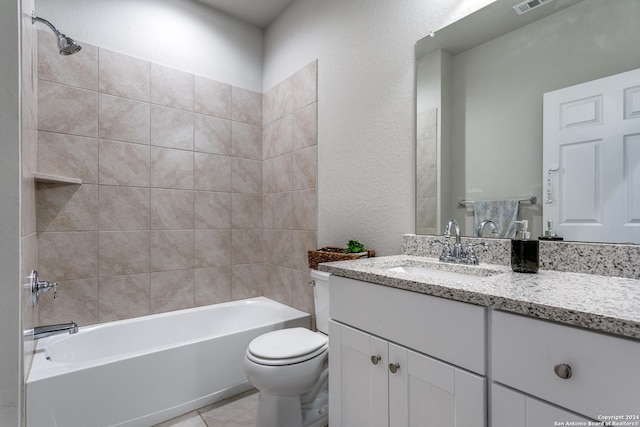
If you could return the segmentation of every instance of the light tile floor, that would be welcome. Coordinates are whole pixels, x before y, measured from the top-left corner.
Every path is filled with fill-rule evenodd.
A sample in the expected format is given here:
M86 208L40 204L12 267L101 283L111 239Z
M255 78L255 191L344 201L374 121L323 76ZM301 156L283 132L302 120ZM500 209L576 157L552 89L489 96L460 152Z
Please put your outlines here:
M256 423L256 414L258 402L258 392L254 389L225 400L216 403L199 409L165 422L164 422L153 427L255 427Z

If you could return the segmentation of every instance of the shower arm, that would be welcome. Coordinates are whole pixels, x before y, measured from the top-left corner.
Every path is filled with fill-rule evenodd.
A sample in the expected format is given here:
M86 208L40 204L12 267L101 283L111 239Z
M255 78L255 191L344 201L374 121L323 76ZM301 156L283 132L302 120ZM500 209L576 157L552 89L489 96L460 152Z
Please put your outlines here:
M32 11L32 16L31 14L32 20L32 24L36 23L34 22L39 22L43 23L49 27L56 35L57 36L61 36L62 34L48 21L44 19L37 16L36 16L35 12Z

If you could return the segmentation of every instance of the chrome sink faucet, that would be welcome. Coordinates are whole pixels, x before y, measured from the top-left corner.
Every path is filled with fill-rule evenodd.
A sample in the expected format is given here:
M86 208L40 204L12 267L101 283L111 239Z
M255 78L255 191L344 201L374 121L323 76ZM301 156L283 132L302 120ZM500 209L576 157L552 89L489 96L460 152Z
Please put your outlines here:
M69 323L39 326L24 331L23 336L25 340L34 340L51 336L65 333L74 334L78 332L78 325L73 321Z
M489 220L484 220L478 225L477 230L477 237L483 237L484 229L487 226L489 226L493 237L497 237L498 233L498 229L496 225L493 221Z
M479 262L474 247L479 246L484 248L488 248L488 244L485 242L476 243L468 242L467 250L465 251L463 248L461 240L461 233L459 224L455 219L451 219L448 223L445 229L442 241L438 240L433 240L432 243L439 243L443 245L443 249L439 259L441 262L460 263L475 265L479 264ZM455 233L455 243L452 250L450 241L451 237L451 230L452 226Z

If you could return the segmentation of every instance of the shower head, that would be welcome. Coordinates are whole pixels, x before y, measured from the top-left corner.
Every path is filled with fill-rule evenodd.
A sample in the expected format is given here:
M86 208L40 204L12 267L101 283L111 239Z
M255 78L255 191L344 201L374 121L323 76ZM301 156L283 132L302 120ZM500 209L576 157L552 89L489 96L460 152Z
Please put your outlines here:
M54 33L57 38L57 42L60 55L70 55L75 53L81 50L81 46L76 43L72 38L66 36L60 32L48 21L35 15L35 12L32 12L32 24L35 24L35 22L41 22L48 26Z

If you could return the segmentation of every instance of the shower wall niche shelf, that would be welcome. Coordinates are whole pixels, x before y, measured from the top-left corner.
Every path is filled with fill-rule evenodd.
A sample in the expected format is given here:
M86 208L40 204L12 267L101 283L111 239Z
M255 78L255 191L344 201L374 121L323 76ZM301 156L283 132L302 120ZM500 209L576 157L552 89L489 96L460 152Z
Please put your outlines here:
M83 184L81 179L63 176L41 173L35 172L34 177L36 182L52 183L67 184Z

